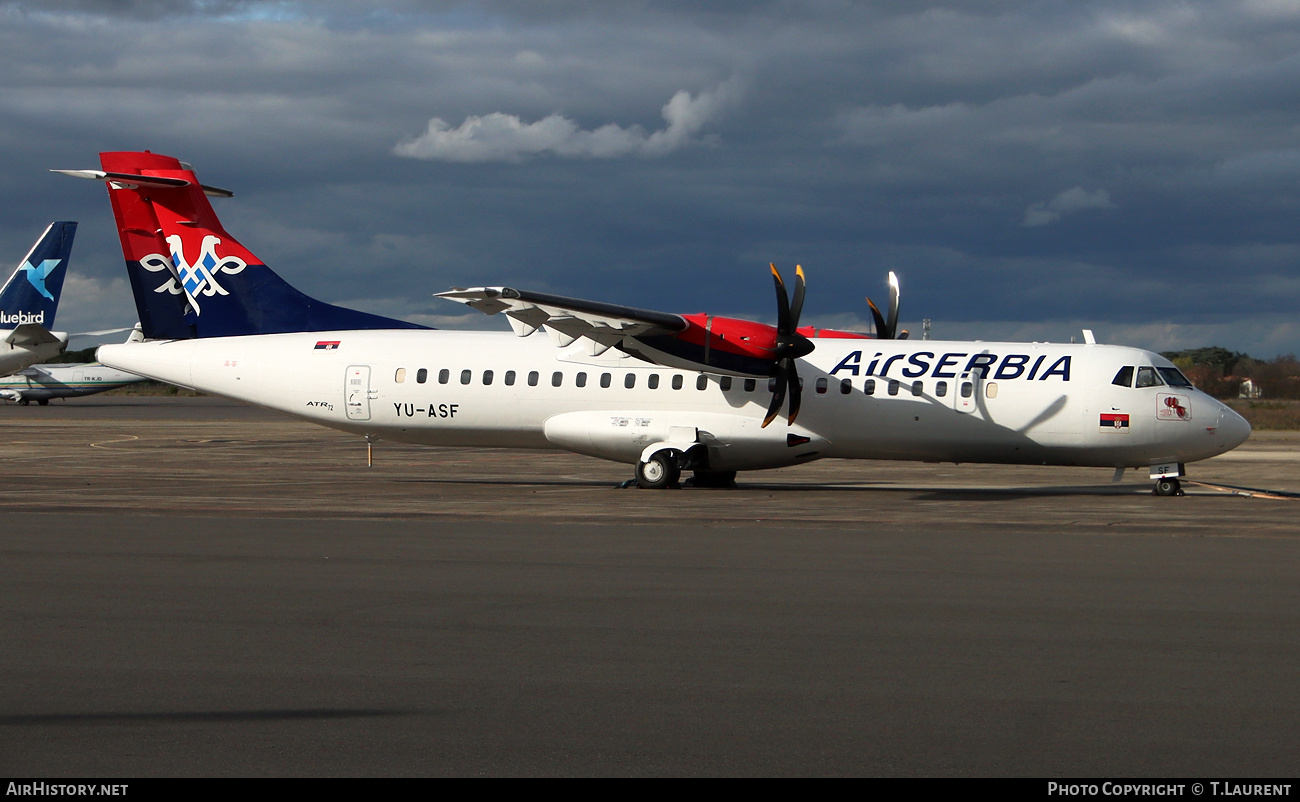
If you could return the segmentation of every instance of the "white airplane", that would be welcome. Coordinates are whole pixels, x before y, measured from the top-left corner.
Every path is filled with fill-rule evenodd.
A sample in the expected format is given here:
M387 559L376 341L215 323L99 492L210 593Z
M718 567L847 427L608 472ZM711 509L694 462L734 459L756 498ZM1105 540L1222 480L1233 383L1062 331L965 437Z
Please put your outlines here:
M731 484L736 472L792 465L822 458L880 459L1108 467L1149 469L1158 495L1178 495L1186 463L1224 453L1248 439L1251 427L1235 412L1194 387L1168 360L1146 350L1087 342L1080 344L913 341L893 338L897 317L896 283L887 322L876 312L880 338L797 327L805 288L801 269L790 301L776 268L777 326L705 315L675 315L504 288L457 289L441 295L490 314L505 313L514 332L441 331L324 304L292 288L224 230L204 194L230 195L199 183L191 168L173 158L147 153L101 153L103 170L58 171L106 181L147 342L100 347L98 357L103 364L178 385L267 407L357 435L433 445L561 449L636 465L636 482L647 489L674 486L685 469L699 485Z
M25 406L34 401L43 406L48 404L51 399L79 397L91 395L146 381L146 377L107 367L97 362L84 363L60 363L32 365L9 376L0 377L0 400L16 402ZM143 336L138 327L126 342L143 342Z
M65 332L51 332L77 226L77 222L52 222L0 290L0 375L11 373L43 360L51 359L66 350L69 337Z
M12 375L0 378L0 399L16 402L25 406L34 401L41 405L47 405L51 399L87 396L149 380L144 377L107 367L97 362L87 363L43 364L30 366Z

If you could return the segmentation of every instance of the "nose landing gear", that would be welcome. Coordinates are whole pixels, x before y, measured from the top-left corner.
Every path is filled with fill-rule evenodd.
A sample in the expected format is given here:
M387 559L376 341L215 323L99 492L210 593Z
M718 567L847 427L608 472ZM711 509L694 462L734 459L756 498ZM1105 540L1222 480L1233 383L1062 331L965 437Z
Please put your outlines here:
M1156 481L1153 491L1153 495L1164 496L1180 496L1185 494L1181 488L1179 480L1175 478L1162 478Z
M1184 495L1178 478L1186 476L1185 466L1181 463L1170 463L1153 464L1150 467L1150 477L1155 483L1152 493L1158 496L1180 496Z

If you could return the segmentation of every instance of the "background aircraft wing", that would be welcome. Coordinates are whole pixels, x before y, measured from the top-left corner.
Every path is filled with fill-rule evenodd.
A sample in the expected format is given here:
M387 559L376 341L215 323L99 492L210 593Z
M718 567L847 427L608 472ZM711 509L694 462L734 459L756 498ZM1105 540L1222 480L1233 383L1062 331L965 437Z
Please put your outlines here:
M434 296L462 303L490 315L504 312L516 334L527 337L543 325L558 335L557 340L562 347L584 336L602 351L619 342L624 337L670 335L685 331L689 326L688 320L679 315L502 287L458 288Z

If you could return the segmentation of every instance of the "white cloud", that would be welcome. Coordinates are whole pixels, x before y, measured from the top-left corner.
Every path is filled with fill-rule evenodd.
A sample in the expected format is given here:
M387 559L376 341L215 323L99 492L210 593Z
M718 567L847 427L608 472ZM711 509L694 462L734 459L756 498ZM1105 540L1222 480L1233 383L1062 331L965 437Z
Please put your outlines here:
M420 159L463 162L520 161L533 156L547 153L566 158L613 158L630 155L653 157L665 155L692 142L706 124L715 119L736 99L738 92L733 82L727 82L710 92L702 92L696 98L684 90L677 92L661 110L667 127L648 134L639 126L621 127L611 123L592 130L582 130L575 121L555 113L533 123L526 123L517 116L498 112L467 117L460 126L453 128L441 118L431 118L425 133L415 139L400 143L392 150L396 155Z
M1111 202L1108 191L1100 189L1090 193L1081 187L1074 187L1059 194L1049 202L1035 203L1026 210L1022 225L1029 227L1043 226L1058 221L1062 216L1080 211L1094 209L1112 209L1117 207Z

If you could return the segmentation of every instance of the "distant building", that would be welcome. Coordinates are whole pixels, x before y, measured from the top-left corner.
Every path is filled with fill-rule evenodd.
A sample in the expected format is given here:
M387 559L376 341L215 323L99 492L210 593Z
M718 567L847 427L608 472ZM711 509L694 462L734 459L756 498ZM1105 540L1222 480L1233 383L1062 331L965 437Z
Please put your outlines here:
M1263 397L1263 388L1253 382L1251 379L1247 378L1240 383L1238 398L1245 398L1254 399Z

